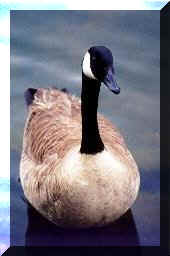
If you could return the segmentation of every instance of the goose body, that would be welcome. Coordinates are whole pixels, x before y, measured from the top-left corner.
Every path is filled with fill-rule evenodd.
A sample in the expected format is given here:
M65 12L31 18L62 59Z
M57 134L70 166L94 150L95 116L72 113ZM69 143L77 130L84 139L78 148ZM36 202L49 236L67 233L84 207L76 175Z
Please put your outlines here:
M87 63L91 57L90 52L87 53L90 55L85 55L83 62L86 62L82 68L82 92L81 101L77 97L73 96L66 92L56 89L28 89L25 95L28 106L28 115L25 127L23 141L23 148L20 166L20 177L25 196L34 208L50 221L61 227L86 228L96 226L103 226L116 220L130 208L136 199L139 189L140 179L137 165L118 130L106 119L101 115L97 113L97 108L98 96L100 88L100 82L92 68L88 70ZM118 93L118 87L116 83L115 88L108 85L109 89ZM100 48L94 48L103 53Z

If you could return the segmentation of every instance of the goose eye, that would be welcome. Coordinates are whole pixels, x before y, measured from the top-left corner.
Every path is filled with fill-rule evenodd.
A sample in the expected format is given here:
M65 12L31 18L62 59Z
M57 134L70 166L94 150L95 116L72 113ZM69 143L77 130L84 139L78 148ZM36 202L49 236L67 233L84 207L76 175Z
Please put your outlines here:
M104 67L103 69L106 74L108 70L108 67Z
M83 65L84 57L83 58L81 62L81 67Z

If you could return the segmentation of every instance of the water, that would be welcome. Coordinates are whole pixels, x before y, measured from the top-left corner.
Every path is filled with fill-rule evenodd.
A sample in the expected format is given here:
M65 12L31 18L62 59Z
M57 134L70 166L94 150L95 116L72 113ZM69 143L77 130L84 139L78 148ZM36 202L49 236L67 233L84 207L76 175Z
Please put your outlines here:
M159 11L11 11L11 18L11 212L11 244L16 245L124 245L160 245L160 240L160 165L160 126L160 110L159 43ZM92 229L85 231L63 230L55 227L45 220L24 201L23 193L18 180L19 164L22 145L23 128L26 117L26 111L23 94L28 87L47 87L54 86L61 88L65 87L73 94L80 96L81 90L81 60L87 49L93 45L105 45L111 49L115 58L115 67L118 84L122 88L119 96L113 95L103 86L100 91L99 110L117 126L123 135L128 146L140 168L141 184L139 195L131 210L116 223L108 227L100 229Z

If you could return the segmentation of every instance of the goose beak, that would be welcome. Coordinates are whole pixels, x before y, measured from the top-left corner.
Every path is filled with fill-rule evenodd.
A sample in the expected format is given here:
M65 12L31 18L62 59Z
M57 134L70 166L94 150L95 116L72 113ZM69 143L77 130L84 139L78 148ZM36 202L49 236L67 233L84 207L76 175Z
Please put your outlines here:
M120 93L120 89L117 84L115 77L114 70L113 72L113 67L109 68L108 72L103 81L103 82L107 87L109 90L116 94L119 94Z

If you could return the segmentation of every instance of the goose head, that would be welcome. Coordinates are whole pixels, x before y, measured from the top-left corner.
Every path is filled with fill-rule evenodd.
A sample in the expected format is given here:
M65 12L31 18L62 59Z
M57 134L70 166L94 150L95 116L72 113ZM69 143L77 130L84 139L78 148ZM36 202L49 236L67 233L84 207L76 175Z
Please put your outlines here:
M112 92L116 94L120 94L120 89L117 84L115 77L115 72L113 59L112 52L107 48L103 46L92 46L85 54L82 63L82 71L85 76L86 77L90 79L99 81L99 83L104 83L107 88Z

